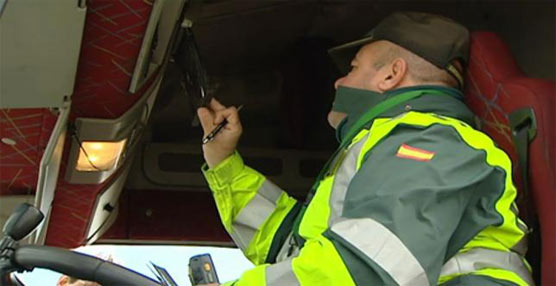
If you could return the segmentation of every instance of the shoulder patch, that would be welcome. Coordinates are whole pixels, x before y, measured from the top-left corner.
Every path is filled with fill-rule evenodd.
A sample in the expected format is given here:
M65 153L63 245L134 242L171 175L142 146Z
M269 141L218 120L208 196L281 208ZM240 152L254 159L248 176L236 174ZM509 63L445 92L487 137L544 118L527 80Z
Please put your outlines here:
M406 144L402 144L398 150L396 156L400 158L411 159L419 161L429 161L435 156L435 152L430 151L410 146Z

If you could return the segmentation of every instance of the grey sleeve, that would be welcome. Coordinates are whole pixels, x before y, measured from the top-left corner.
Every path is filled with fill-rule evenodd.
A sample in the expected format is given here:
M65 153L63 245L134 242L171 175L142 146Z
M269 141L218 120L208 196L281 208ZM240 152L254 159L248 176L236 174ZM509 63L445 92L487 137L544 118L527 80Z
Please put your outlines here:
M399 125L387 136L365 155L364 162L349 184L344 203L342 219L363 222L358 233L352 233L351 241L363 241L361 247L346 240L346 236L332 228L327 234L334 242L349 269L361 269L365 267L373 271L355 271L351 273L359 285L375 285L390 284L394 281L404 281L400 275L407 275L401 268L408 267L411 259L427 276L421 279L431 285L436 285L442 265L478 232L487 225L501 223L501 217L487 210L494 208L497 197L493 196L483 202L486 210L483 215L470 213L468 206L477 204L477 190L488 188L503 188L503 176L485 162L485 153L468 146L453 128L440 125L432 125L426 128L404 125ZM387 241L392 249L405 248L406 252L393 252L388 255L395 256L406 255L409 259L405 259L398 265L383 257L388 245L383 246L377 253L365 248L377 246L364 246L366 241L377 241L377 231L367 231L373 224L389 234ZM414 157L400 150L401 146L417 152L418 156ZM429 160L419 154L433 154ZM391 244L391 240L396 240L398 244Z

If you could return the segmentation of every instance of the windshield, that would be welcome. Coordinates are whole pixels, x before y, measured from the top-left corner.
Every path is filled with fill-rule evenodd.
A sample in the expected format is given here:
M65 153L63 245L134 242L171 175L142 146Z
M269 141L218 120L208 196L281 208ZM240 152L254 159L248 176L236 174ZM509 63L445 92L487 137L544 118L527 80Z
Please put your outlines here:
M96 245L81 247L74 250L76 251L99 257L105 259L111 258L114 262L150 277L155 278L150 266L151 262L166 269L179 286L191 285L188 276L188 268L189 258L196 255L207 253L211 255L219 278L221 282L237 279L243 271L253 267L253 264L246 259L238 248L192 246L143 246L121 245ZM48 270L40 269L36 269L33 271L17 275L27 286L42 285L40 286L56 285L62 274Z

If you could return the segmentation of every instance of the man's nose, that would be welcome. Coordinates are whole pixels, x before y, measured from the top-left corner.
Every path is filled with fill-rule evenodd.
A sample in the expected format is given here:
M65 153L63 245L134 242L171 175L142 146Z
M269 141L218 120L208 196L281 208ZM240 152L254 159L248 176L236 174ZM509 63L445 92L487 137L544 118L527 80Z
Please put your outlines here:
M344 81L345 77L346 76L339 78L335 81L334 85L335 89L338 89L338 86Z

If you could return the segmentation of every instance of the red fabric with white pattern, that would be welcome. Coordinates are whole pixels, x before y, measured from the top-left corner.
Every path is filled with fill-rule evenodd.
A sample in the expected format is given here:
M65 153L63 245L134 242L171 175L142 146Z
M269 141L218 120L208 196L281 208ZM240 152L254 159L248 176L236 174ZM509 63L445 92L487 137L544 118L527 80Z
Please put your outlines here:
M146 87L134 94L128 92L131 77L142 42L152 8L150 1L136 0L89 0L88 6L74 93L72 97L71 118L80 117L109 118L117 118L127 111L140 97ZM86 232L89 223L96 198L117 175L116 174L102 184L80 185L66 183L64 178L69 147L72 140L69 135L66 145L46 239L46 244L63 247L74 247L84 244Z
M4 142L0 143L0 195L34 195L36 187L39 167L41 159L56 121L57 116L47 109L6 109L0 110L0 137L14 141L14 145L5 144Z
M555 120L554 110L556 93L556 83L544 80L527 78L517 65L507 46L497 35L487 32L474 32L471 36L471 42L470 61L467 74L465 95L467 103L480 118L483 124L483 128L512 159L515 185L520 189L520 175L516 152L514 147L508 122L508 114L523 107L532 107L536 116L538 128L536 137L530 145L529 160L529 169L530 191L540 220L542 241L542 285L556 285L556 251L556 220L554 220L554 210L556 209L555 158L554 124Z
M140 93L130 94L128 90L137 57L149 19L152 7L147 0L90 0L86 2L88 7L74 93L72 97L72 115L80 117L115 118L120 116L131 107L140 96Z

